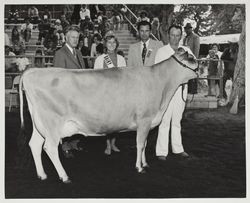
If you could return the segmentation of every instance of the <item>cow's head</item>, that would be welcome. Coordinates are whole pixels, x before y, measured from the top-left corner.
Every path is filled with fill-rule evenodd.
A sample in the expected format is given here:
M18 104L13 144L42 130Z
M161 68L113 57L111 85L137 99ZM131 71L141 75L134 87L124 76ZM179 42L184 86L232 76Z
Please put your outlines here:
M182 69L183 67L183 71L187 73L185 75L186 77L184 78L188 80L191 79L195 78L199 75L197 74L198 68L198 63L194 56L191 54L190 54L182 48L178 48L177 52L172 56L175 60L180 66Z

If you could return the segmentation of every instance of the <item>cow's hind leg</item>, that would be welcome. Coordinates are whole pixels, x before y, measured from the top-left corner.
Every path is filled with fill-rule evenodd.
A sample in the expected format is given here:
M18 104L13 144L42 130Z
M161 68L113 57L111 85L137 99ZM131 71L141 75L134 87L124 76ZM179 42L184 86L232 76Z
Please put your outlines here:
M144 166L148 165L147 164L146 162L145 151L147 137L150 129L151 120L141 120L138 124L136 140L137 144L137 152L136 169L137 169L139 173L144 173L145 171L143 167ZM142 165L143 163L143 166Z
M142 167L144 168L148 168L149 166L146 160L146 155L145 154L147 142L147 141L146 139L144 149L142 153Z
M33 131L32 136L29 142L29 145L31 149L35 164L37 173L39 179L43 180L47 179L47 176L44 170L42 163L41 155L42 151L42 146L44 142L44 139L37 130L33 124Z
M53 140L47 139L45 140L44 149L48 155L57 171L58 174L60 179L65 183L71 183L71 182L64 169L59 158L59 153L58 151L59 139L58 142L56 142Z

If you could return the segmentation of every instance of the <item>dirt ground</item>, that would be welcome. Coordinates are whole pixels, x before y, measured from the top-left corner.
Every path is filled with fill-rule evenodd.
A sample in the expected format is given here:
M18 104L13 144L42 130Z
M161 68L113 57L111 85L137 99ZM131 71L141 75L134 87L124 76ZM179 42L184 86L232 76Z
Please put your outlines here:
M135 137L135 133L133 132L118 134L117 143L122 152L106 156L103 154L105 146L105 137L83 137L82 141L83 151L74 151L75 158L65 159L60 150L62 163L71 179L74 183L66 185L60 182L53 166L45 153L43 155L43 162L45 170L48 176L48 180L44 181L39 181L36 177L35 167L33 161L29 164L23 161L24 167L20 167L17 163L19 155L17 145L17 140L20 123L18 111L9 113L6 112L5 127L5 197L8 198L216 198L242 198L246 197L246 165L245 142L245 109L240 109L239 114L235 115L229 114L227 106L212 110L186 110L182 122L182 132L184 148L192 157L187 160L181 160L176 158L170 154L165 162L157 160L155 156L155 147L157 135L157 128L151 131L148 138L147 155L148 162L150 166L146 174L138 174L135 169L136 152Z

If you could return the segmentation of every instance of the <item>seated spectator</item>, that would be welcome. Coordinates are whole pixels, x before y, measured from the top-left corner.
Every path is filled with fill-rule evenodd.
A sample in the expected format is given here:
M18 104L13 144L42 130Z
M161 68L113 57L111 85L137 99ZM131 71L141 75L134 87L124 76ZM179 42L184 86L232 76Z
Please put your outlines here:
M21 72L25 70L30 64L31 66L31 63L27 57L25 57L25 51L24 49L20 49L20 57L17 57L16 60L17 69Z
M125 21L124 18L126 15L127 11L127 7L123 5L122 6L120 9L120 13L119 11L121 19L121 28L122 30Z
M7 33L5 33L5 38L4 39L5 41L4 42L6 46L10 46L11 45L9 37Z
M43 44L43 41L48 33L51 26L49 21L48 18L44 17L46 18L44 20L40 20L42 21L38 24L39 33L38 38L38 42L41 44Z
M90 11L84 3L81 7L80 12L80 20L85 20L85 17L88 17L90 20Z
M25 44L25 42L21 39L22 40L17 41L19 40L14 40L12 46L12 50L15 54L16 55L20 55L21 50L25 50L26 49Z
M65 15L61 15L61 19L60 17L62 27L64 32L65 32L66 28L70 25L69 21L67 20Z
M88 47L84 46L84 42L82 38L81 41L80 39L77 47L77 50L78 48L81 52L83 57L84 56L89 56L90 54L90 49L89 51ZM85 66L88 70L89 66L88 60L87 58L83 58L85 65Z
M98 28L98 32L101 33L102 36L106 35L104 34L106 33L110 30L112 29L112 25L111 25L109 20L108 20L107 16L103 16L101 24L99 24Z
M56 34L58 38L58 43L59 45L63 45L65 41L65 36L63 32L63 28L62 27L61 22L58 18L55 22L54 28L55 28L57 33Z
M79 40L82 40L83 42L84 49L86 50L86 51L84 55L85 56L90 56L90 52L92 43L92 35L91 35L89 30L86 28L83 33L81 31L80 35Z
M148 15L146 11L142 10L140 13L138 20L137 18L137 23L141 22L142 21L146 21L150 22L150 19L147 17Z
M115 31L116 30L120 30L120 26L121 20L119 13L115 10L113 10L112 13L111 21L113 25Z
M122 6L120 10L123 15L124 16L127 12L127 7L123 5Z
M45 38L44 42L43 46L44 44L44 54L48 56L54 56L58 43L58 38L56 33L57 33L56 29L54 28L50 28L49 32ZM45 59L46 63L54 61L52 60L54 59L49 59L47 58Z
M17 72L16 62L16 58L14 57L9 57L11 58L5 57L5 72ZM10 47L6 45L5 46L5 56L14 56L16 55L12 52Z
M97 14L97 21L99 25L102 21L103 19L103 12L101 11L100 10Z
M160 24L159 19L160 18L157 17L153 18L151 25L152 34L159 40L160 39L159 28Z
M104 47L103 43L99 43L96 47L96 57L97 57L103 54L104 52Z
M90 55L91 57L95 57L97 54L96 50L96 46L101 43L102 39L101 35L99 33L95 33L97 34L94 34L93 38L93 42L91 46L91 51Z
M40 20L38 9L34 6L33 6L29 8L28 11L28 17L30 18L30 22L34 24L38 24Z
M97 20L97 14L101 11L103 14L104 16L106 12L105 7L104 5L92 4L90 5L89 6L91 16L91 20L94 21L96 18Z
M40 56L43 56L43 52L42 49L37 49L35 53L35 59L34 64L35 62L35 67L39 67L40 68L44 67L44 61L42 57Z
M25 41L26 42L28 43L31 37L33 28L33 24L31 23L29 18L26 18L25 21L25 23L21 25L21 34L23 38Z
M17 7L16 9L16 5L11 5L10 8L8 18L8 23L18 23L19 13Z
M42 15L42 19L40 20L44 20L47 19L50 23L51 21L51 16L52 16L50 11L49 10L48 6L46 5L44 8L43 14Z
M16 41L14 42L19 41L20 41L20 36L17 26L14 26L12 30L11 39L13 45L13 41Z
M94 29L94 24L91 22L89 17L87 16L86 15L85 19L80 21L80 30L84 32L85 28L86 29L93 31Z
M81 6L79 5L74 5L73 12L71 16L71 17L70 21L71 25L78 25L80 20L80 12Z

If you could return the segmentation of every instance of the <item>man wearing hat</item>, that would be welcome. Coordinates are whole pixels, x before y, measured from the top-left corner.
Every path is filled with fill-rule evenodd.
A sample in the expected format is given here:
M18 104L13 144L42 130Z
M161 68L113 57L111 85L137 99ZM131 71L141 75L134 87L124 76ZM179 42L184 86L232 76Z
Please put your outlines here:
M139 22L137 27L139 33L140 41L134 44L130 45L128 55L128 66L132 67L136 67L149 66L153 65L155 60L155 56L158 49L164 45L161 41L157 41L152 39L150 39L151 31L151 23L146 21L142 21L140 22Z
M192 28L191 23L187 23L185 27L184 27L186 34L186 36L183 41L183 45L188 47L193 53L196 58L198 58L199 54L200 46L200 39L198 35L193 32ZM188 81L188 93L195 94L197 93L197 80L195 79Z

